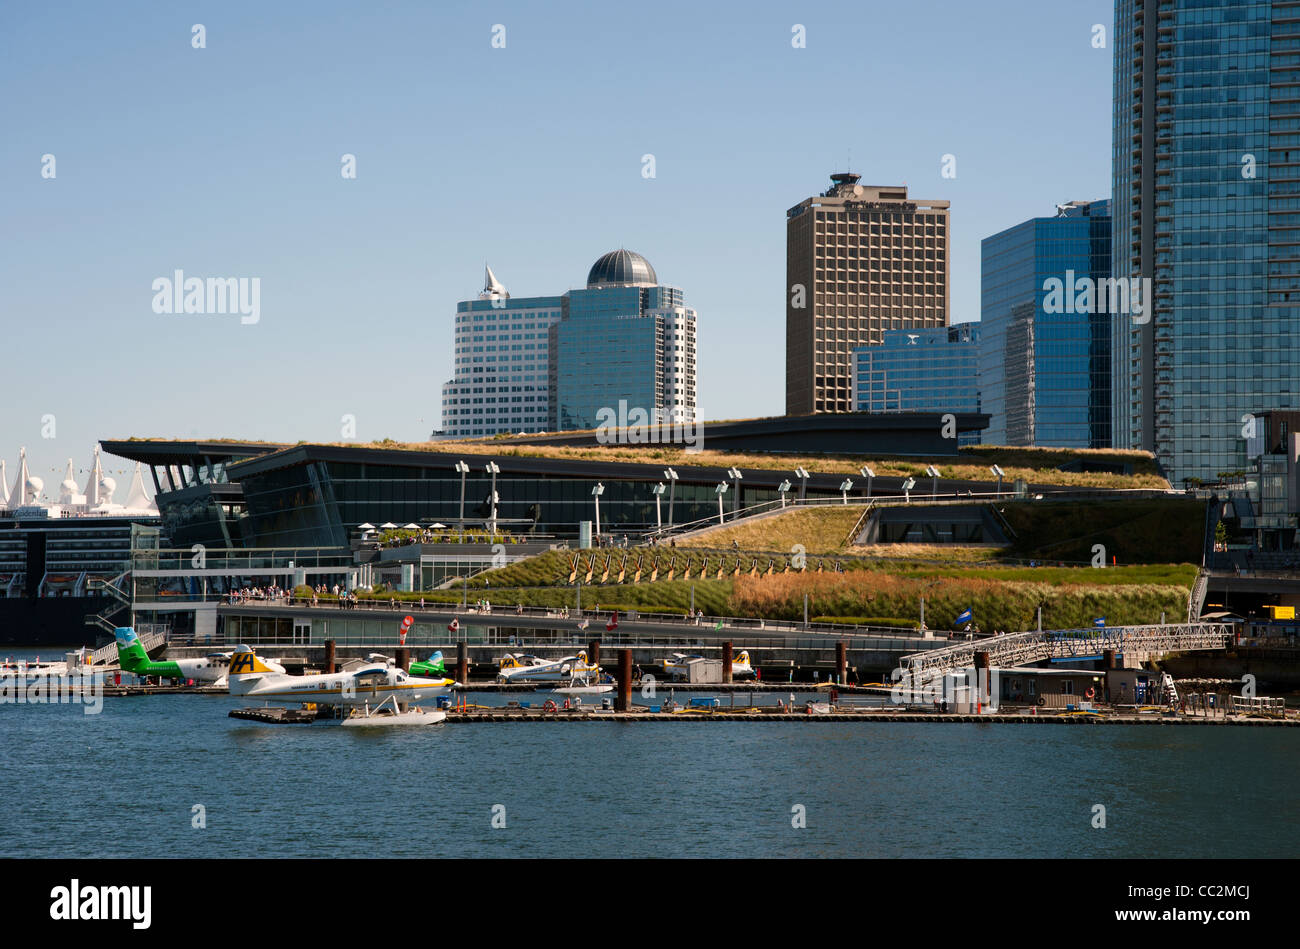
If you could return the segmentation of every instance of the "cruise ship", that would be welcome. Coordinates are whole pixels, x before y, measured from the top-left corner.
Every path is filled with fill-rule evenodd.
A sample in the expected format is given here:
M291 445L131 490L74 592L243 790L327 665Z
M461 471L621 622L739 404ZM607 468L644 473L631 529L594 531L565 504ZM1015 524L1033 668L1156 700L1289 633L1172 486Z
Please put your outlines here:
M17 474L10 484L5 460L0 458L0 646L45 648L94 645L103 633L86 619L112 607L112 599L94 591L94 578L113 579L127 568L134 535L159 532L160 520L156 503L146 494L141 465L137 464L123 503L115 502L116 480L104 473L97 444L84 486L79 490L71 458L56 497L48 497L43 479L29 471L25 448L20 451Z

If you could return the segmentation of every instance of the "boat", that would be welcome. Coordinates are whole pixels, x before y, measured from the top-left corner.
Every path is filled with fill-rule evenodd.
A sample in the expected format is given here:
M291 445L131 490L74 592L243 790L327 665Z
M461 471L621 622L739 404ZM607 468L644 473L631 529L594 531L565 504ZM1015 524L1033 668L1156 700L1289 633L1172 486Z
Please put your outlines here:
M367 704L350 709L340 724L346 727L379 727L440 724L447 718L445 711L426 709L420 706L405 708L398 705L391 695L377 706L372 708Z

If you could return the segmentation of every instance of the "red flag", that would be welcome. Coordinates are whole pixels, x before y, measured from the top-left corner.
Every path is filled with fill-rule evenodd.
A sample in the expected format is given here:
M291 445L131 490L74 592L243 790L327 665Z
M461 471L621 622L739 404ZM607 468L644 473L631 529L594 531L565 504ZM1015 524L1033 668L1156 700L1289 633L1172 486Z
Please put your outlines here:
M448 630L453 633L457 632L459 628L458 618L454 618L449 625L448 623Z
M607 622L606 627L607 631L611 631L617 628L618 624L617 611L614 611L611 616L611 619Z

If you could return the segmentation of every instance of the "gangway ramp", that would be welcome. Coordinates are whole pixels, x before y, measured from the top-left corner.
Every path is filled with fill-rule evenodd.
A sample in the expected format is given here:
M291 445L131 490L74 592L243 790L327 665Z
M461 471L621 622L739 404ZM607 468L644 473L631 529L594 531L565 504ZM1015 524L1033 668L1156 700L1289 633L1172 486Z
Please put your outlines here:
M1225 649L1232 639L1228 625L1220 623L1182 623L1065 630L1030 631L961 641L949 646L910 654L903 657L901 666L912 683L923 683L956 671L974 667L976 653L988 653L990 667L1009 668L1050 660L1094 657L1107 650L1128 654L1160 654L1184 651Z

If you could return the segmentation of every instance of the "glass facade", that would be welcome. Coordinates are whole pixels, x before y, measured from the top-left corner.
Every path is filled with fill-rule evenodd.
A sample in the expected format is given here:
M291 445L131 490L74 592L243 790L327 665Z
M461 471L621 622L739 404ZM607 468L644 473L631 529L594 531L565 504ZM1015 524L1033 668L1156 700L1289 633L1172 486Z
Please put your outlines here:
M422 467L318 460L241 478L257 547L346 546L352 529L363 523L452 523L459 517L460 479L449 461ZM498 519L537 520L537 532L572 536L581 520L596 520L592 489L599 482L606 487L599 504L602 530L609 534L621 527L651 528L656 525L656 504L651 488L663 478L657 471L642 480L613 480L605 476L512 473L503 459L496 481ZM676 524L717 515L716 478L690 484L683 478L675 487L673 518ZM471 458L472 469L465 482L465 517L486 521L490 516L491 477ZM742 484L742 506L780 497L776 491ZM526 533L528 525L501 526L512 533ZM664 522L668 520L668 496L660 502ZM728 493L727 510L734 503Z
M977 413L981 411L978 371L978 323L965 323L945 328L890 331L883 333L881 345L858 347L850 353L854 410L873 413L928 412ZM975 443L981 439L978 431L961 435L962 443Z
M1295 408L1300 376L1294 355L1300 286L1300 3L1259 0L1118 0L1115 31L1113 197L1126 212L1114 246L1114 274L1153 278L1155 303L1147 322L1115 317L1115 431L1117 445L1151 449L1175 483L1191 477L1213 482L1219 474L1246 466L1243 417L1259 408Z
M600 426L602 408L618 412L621 400L626 402L628 409L643 408L649 417L670 421L695 418L695 312L683 306L682 290L673 287L599 286L571 291L565 295L562 320L553 327L553 383L556 395L554 430L591 429Z
M1061 205L1059 216L1033 218L981 241L981 313L979 347L979 375L982 410L991 416L983 441L993 444L1088 448L1111 447L1111 317L1108 311L1115 296L1107 291L1103 304L1101 289L1110 287L1111 249L1111 202L1107 200Z

